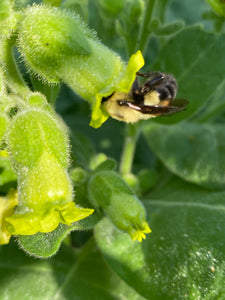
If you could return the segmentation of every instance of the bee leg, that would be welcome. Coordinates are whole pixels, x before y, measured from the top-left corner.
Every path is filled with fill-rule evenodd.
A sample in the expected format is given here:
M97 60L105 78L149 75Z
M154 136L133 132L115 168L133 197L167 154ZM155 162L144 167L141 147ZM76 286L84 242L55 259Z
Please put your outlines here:
M151 73L152 72L147 73L144 73L136 72L137 75L143 77L149 77Z
M142 93L145 93L155 89L156 87L160 85L165 78L165 75L163 73L159 72L141 73L137 72L137 75L140 76L147 78L149 79L142 85L141 90Z
M138 105L135 104L129 101L123 100L118 100L119 107L120 106L126 106L135 110L140 111L142 106Z
M138 81L137 76L133 84L129 93L130 98L134 100L135 103L139 104L143 103L144 99L143 95L142 95L140 87Z
M156 82L158 82L165 78L165 74L157 71L152 71L154 72L144 73L136 72L137 75L145 78L148 78L148 81L146 82L151 82L153 84Z
M134 80L132 87L131 88L131 94L135 93L139 93L140 91L140 89L137 78L136 76L135 82Z

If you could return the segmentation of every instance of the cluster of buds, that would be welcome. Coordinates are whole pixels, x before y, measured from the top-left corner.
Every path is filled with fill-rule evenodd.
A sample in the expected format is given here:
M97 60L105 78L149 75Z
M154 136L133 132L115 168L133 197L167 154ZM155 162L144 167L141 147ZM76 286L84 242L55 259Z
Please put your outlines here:
M60 223L69 225L92 214L94 209L77 207L73 201L74 195L72 184L68 174L69 160L69 143L67 131L63 123L48 104L44 96L30 91L22 99L15 96L16 101L9 100L9 107L0 106L0 138L4 139L6 149L14 171L17 175L18 193L12 191L8 196L0 198L0 243L7 243L11 235L32 235L38 232L52 232ZM90 125L96 128L100 126L109 116L102 106L102 99L109 96L116 91L128 94L136 78L136 73L144 64L144 60L140 51L131 56L128 63L124 62L119 55L101 43L94 32L85 25L78 15L60 8L44 5L33 5L19 12L6 29L5 37L13 32L17 33L16 45L25 64L30 72L36 75L45 82L52 84L64 82L91 104L92 112ZM146 221L144 208L133 192L120 176L111 171L106 171L92 174L88 184L90 202L97 210L101 207L114 224L120 229L128 232L133 240L141 241L150 230ZM14 114L8 115L12 104L17 108ZM4 0L3 2L11 5L11 1ZM9 18L9 14L5 14L5 18Z
M61 223L69 225L88 216L93 213L93 209L83 208L76 207L73 201L73 189L67 171L69 163L69 145L66 130L60 119L56 118L45 100L38 94L34 94L28 99L29 107L26 111L19 112L13 119L6 135L9 155L13 164L14 169L17 174L18 190L18 200L10 201L17 207L14 214L11 204L5 206L4 212L5 216L2 222L2 228L7 236L12 235L31 235L40 232L51 232ZM7 212L10 206L11 215ZM42 109L39 108L42 103Z

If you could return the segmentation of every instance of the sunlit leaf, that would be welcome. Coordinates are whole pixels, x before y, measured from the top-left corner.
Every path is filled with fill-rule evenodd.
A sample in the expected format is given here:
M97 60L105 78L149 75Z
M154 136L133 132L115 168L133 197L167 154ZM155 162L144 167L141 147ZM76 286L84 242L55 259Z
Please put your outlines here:
M147 299L186 299L190 300L203 299L222 299L225 292L224 280L225 272L224 254L225 243L224 236L225 224L224 220L225 214L225 192L209 192L196 186L185 183L175 177L150 195L148 200L143 201L148 213L152 234L141 244L131 242L128 235L117 231L109 221L105 219L98 224L95 231L97 242L107 261L122 279Z
M155 63L151 67L152 70L159 70L168 73L172 73L178 81L178 98L183 98L189 100L189 104L186 111L167 117L158 118L156 121L169 124L174 123L192 116L203 104L208 103L204 108L206 111L210 105L211 107L211 101L214 108L222 105L218 98L217 93L221 93L221 88L225 92L224 74L225 64L224 56L225 48L225 34L219 35L205 31L201 26L191 26L193 27L188 27L181 31L167 42L160 52ZM225 97L222 101L225 107ZM215 98L211 98L212 95L216 96Z
M148 144L152 150L156 155L170 171L176 174L186 180L192 182L199 184L208 188L225 188L225 175L224 171L225 167L225 140L224 125L217 124L207 124L201 125L188 122L183 122L176 125L162 125L156 124L145 128L145 137Z
M99 300L122 300L126 298L133 300L143 300L145 299L128 286L113 272L108 268L95 244L92 239L80 252L76 251L71 248L64 246L58 254L54 258L47 260L39 260L31 258L26 255L20 250L12 244L0 247L0 256L5 258L0 260L0 299L13 299L54 300L58 299L63 300L73 299L74 300L86 299Z

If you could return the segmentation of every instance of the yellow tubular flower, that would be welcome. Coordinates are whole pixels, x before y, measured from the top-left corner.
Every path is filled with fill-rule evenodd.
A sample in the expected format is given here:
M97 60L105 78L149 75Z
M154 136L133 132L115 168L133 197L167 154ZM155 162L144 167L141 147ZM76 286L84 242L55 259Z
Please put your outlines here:
M4 197L0 197L0 245L5 244L6 244L9 242L11 235L9 231L7 229L8 223L6 220L6 218L12 215L13 215L15 208L18 204L18 196L16 191L15 190L11 190L8 194L8 195Z
M116 53L101 43L94 32L87 27L80 19L78 15L58 8L41 5L34 5L25 11L25 15L20 25L20 29L18 35L18 46L22 56L29 69L30 69L44 80L53 83L64 82L68 85L79 95L89 102L92 109L92 113L90 125L95 128L99 127L110 116L102 106L102 98L110 96L114 92L121 92L128 93L136 77L136 73L144 64L144 60L140 51L131 56L128 64Z
M145 209L132 190L115 171L101 171L91 177L88 187L89 197L90 200L97 209L100 207L118 229L128 232L133 241L137 240L140 242L145 239L145 235L151 232L151 230L146 220L146 214Z
M81 208L76 207L73 201L73 194L72 185L67 171L69 162L68 151L69 146L67 136L65 129L61 127L61 123L54 119L53 115L43 110L33 108L25 112L19 113L14 119L8 133L7 140L9 147L10 157L14 164L14 167L18 177L18 190L19 204L14 214L7 217L6 219L8 223L7 229L11 234L30 235L40 232L50 232L57 228L60 223L69 225L88 216L93 213L93 209Z

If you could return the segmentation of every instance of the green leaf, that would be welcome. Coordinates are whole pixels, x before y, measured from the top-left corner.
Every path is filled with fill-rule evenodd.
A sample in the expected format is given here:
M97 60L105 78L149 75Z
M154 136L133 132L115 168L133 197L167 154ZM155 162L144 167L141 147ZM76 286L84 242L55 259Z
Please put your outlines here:
M155 20L156 22L156 23L151 25L155 26L157 27L153 29L155 34L158 36L166 36L171 35L176 33L184 27L184 22L182 20L178 20L164 25L157 24L157 21L159 20Z
M202 18L203 13L209 8L208 4L204 1L188 0L183 0L182 2L179 0L175 0L171 1L168 1L169 3L165 13L166 15L166 20L170 22L176 21L178 19L176 18L183 19L187 25L200 24L198 23L204 24L204 27L209 28L210 28L210 24L203 19Z
M206 300L217 299L222 299L225 292L224 280L225 272L224 254L225 244L224 236L225 226L224 218L225 214L225 191L214 191L210 192L196 186L183 182L175 177L150 195L150 199L144 201L152 232L142 244L132 242L127 234L117 231L108 220L104 219L96 227L95 234L97 242L108 263L121 278L147 299L166 299L170 300L179 299L187 299L191 300L202 299Z
M47 260L39 260L29 257L12 244L0 247L0 254L1 258L0 265L0 299L13 299L22 300L26 299L39 300L54 300L58 299L63 300L79 300L83 299L100 300L121 300L127 298L133 300L143 300L145 299L128 286L113 272L109 268L104 261L93 240L92 240L79 252L64 245L58 255L51 259Z
M225 165L225 140L224 125L209 124L201 125L184 122L179 124L168 126L159 124L147 127L144 132L147 143L155 154L169 170L182 178L188 181L196 183L208 188L225 188L225 175L224 171Z
M222 0L208 0L209 3L214 9L218 14L225 17L225 2Z
M210 105L209 100L211 95L214 94L222 88L223 92L225 92L224 74L225 64L224 56L225 42L225 34L218 35L205 31L199 26L193 26L180 31L177 35L170 39L160 52L155 63L151 67L152 70L159 70L168 73L172 73L178 81L178 98L183 98L189 100L189 104L186 111L174 115L169 117L165 117L157 118L157 121L163 123L171 124L187 118L191 116L205 103L207 103L206 110ZM219 100L216 97L212 102ZM216 104L221 106L221 103Z

